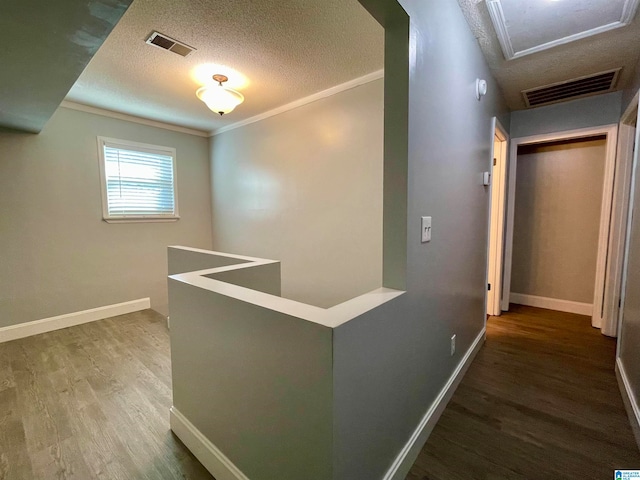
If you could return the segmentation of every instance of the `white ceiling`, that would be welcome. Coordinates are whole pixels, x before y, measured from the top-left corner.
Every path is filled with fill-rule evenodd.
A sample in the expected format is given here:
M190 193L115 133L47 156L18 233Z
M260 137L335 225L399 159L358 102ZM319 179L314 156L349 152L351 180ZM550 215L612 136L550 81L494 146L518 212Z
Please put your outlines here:
M135 0L67 95L66 100L118 112L206 131L211 131L256 115L383 68L383 29L356 0L291 0L284 2L245 0L193 0L177 2L173 0ZM247 100L230 114L220 117L209 110L195 95L195 91L214 73L228 74L230 86L242 92ZM186 58L147 44L145 41L154 29L198 49ZM228 67L210 67L211 63Z
M476 37L492 72L502 89L510 110L525 109L521 91L616 68L623 67L617 86L618 90L627 87L640 57L640 24L637 13L629 25L559 45L510 60L506 60L488 10L485 0L458 0L472 31ZM614 23L623 17L623 8L628 8L634 2L625 0L498 0L504 11L506 35L510 37L514 52L536 49L542 45L595 28Z

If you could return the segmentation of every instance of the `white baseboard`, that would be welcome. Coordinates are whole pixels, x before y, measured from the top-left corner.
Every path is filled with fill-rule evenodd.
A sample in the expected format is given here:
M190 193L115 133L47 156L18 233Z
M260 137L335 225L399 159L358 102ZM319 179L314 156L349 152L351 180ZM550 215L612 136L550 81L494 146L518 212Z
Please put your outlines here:
M640 407L630 384L623 364L620 358L616 358L616 374L620 391L623 399L638 448L640 448Z
M238 467L237 467L213 444L181 413L173 406L170 408L170 425L171 429L191 452L214 477L217 480L249 480Z
M467 351L455 370L431 406L424 416L411 436L383 478L383 480L404 480L410 469L439 419L477 353L483 344L487 328L483 328L470 347Z
M150 298L143 298L135 300L96 308L38 320L0 328L0 343L56 330L133 312L150 308Z
M593 312L593 305L591 304L565 300L536 296L511 292L509 298L509 302L524 305L566 312L579 314L588 316L592 316Z

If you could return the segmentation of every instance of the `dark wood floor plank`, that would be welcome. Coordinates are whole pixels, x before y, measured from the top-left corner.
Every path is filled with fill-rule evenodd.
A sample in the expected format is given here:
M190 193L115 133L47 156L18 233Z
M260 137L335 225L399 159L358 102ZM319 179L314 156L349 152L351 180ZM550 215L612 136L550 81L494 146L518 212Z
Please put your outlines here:
M42 479L81 480L91 478L91 471L86 464L81 451L75 438L69 438L62 441L59 445L55 445L30 454L31 461L33 472L33 478Z
M26 448L26 438L18 406L16 389L13 388L0 391L0 452L12 448Z
M6 389L15 388L15 381L13 377L13 373L8 362L0 367L0 392Z
M0 480L33 480L39 477L34 476L29 455L26 449L24 450L0 450Z
M640 468L640 454L633 437L618 389L614 371L616 339L606 338L590 325L590 317L512 305L511 311L499 317L491 317L487 324L487 339L443 414L406 480L497 479L556 479L580 480L612 478L614 468Z
M41 363L41 358L23 345L19 353L12 361L11 365L16 384L17 400L21 410L26 437L28 450L33 452L54 446L59 446L60 442L71 436L68 415L52 387L46 372L46 364Z

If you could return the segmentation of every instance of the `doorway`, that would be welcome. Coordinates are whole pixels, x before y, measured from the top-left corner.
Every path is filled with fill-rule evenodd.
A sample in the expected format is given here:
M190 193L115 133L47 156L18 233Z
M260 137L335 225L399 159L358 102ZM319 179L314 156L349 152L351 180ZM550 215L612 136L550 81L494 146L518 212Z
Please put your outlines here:
M495 116L492 122L493 141L492 146L492 159L490 189L489 247L488 252L487 279L486 314L498 317L501 313L501 298L503 274L505 217L507 167L509 135Z
M514 300L511 295L514 252L514 228L516 201L516 190L518 169L518 149L524 147L533 147L554 142L563 142L578 141L599 136L605 139L605 154L604 169L598 178L602 178L602 182L598 186L602 191L595 239L597 246L594 284L591 302L554 302L545 297L529 296L523 300L522 295L517 298L518 302L540 307L591 315L593 327L603 328L603 333L608 334L610 325L616 323L609 313L609 304L612 300L606 292L612 288L612 279L620 275L622 265L617 259L621 234L613 220L624 204L624 173L622 168L616 169L616 157L618 125L605 126L513 139L511 143L508 181L504 277L504 283L501 310L508 310L510 301Z

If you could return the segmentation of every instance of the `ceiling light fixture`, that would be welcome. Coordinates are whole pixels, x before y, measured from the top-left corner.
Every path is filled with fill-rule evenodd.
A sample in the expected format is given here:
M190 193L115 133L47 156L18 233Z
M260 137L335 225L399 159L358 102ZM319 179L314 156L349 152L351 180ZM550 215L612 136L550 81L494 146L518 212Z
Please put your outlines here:
M231 112L240 104L244 101L244 96L240 93L223 85L224 82L228 81L228 76L217 74L212 77L219 85L209 85L201 87L196 93L197 97L205 103L209 109L221 115Z

